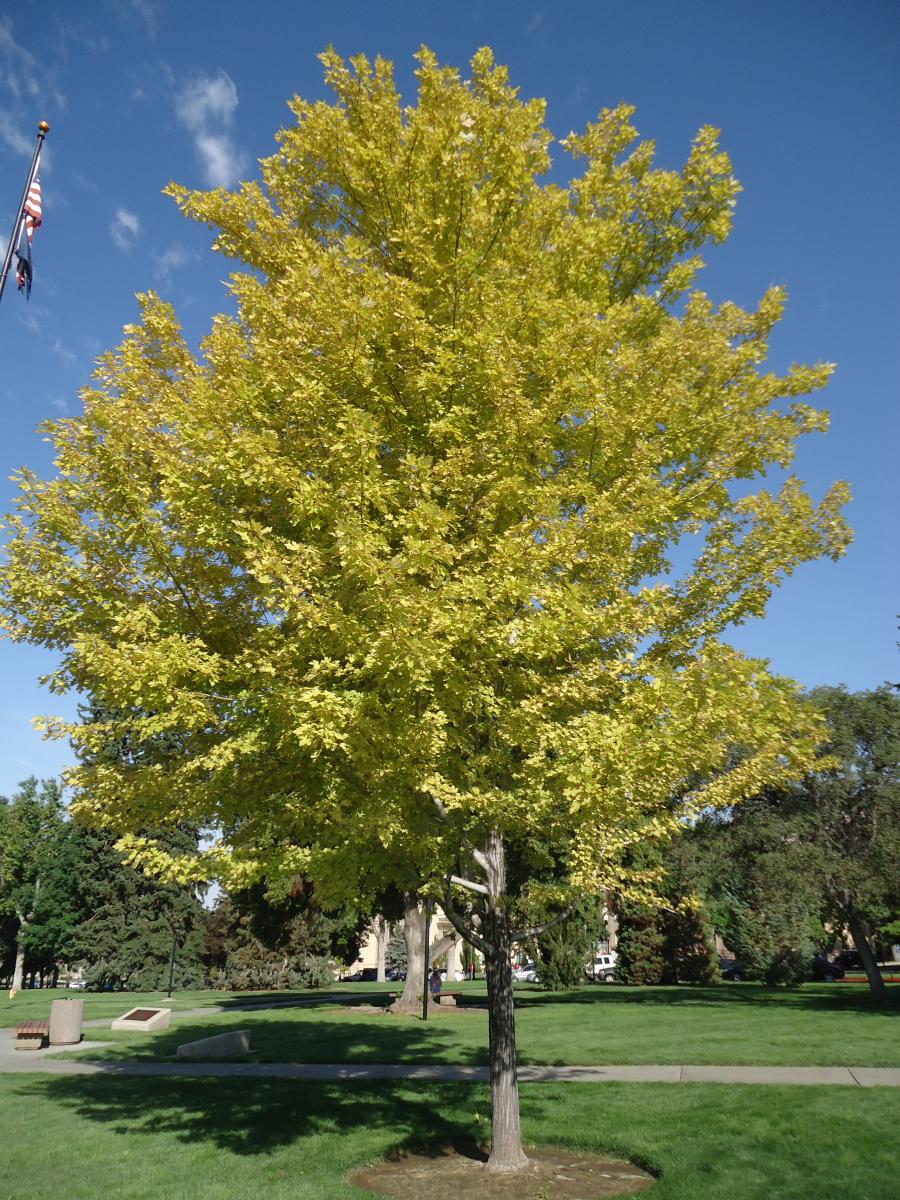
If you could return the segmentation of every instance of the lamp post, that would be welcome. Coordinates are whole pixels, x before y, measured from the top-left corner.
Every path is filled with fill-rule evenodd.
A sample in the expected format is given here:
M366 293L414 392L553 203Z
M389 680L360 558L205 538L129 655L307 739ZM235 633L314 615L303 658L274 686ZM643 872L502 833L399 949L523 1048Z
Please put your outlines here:
M430 957L429 953L430 939L431 907L431 900L426 897L425 904L424 960L423 1015L423 1020L427 1022L428 1016L429 995L430 989Z
M176 951L176 933L174 923L171 927L172 931L172 943L170 955L168 981L167 998L171 999L172 994Z

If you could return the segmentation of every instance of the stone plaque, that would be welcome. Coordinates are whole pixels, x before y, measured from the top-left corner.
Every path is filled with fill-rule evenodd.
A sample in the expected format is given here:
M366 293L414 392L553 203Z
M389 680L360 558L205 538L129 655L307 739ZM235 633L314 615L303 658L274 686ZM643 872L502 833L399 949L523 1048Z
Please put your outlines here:
M154 1032L168 1028L170 1023L171 1009L167 1008L149 1008L143 1007L130 1010L112 1022L111 1026L112 1030L126 1030L146 1032Z

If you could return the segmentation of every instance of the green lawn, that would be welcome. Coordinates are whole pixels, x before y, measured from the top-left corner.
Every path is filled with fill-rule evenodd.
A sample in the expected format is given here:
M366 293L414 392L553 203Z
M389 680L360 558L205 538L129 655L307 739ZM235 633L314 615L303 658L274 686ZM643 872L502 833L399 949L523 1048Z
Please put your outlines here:
M49 1077L30 1075L0 1077L0 1127L3 1131L3 1167L0 1200L62 1195L71 1200L92 1200L105 1195L121 1200L238 1200L258 1195L270 1200L324 1200L372 1196L342 1183L345 1172L394 1148L436 1140L444 1144L485 1138L488 1088L474 1085L312 1084L281 1081ZM899 1194L895 1153L897 1096L887 1089L803 1088L700 1085L566 1084L522 1087L523 1132L529 1144L559 1145L629 1158L660 1176L651 1194L659 1200L816 1200L831 1195L847 1200L889 1200Z
M528 985L517 989L517 1028L520 1062L534 1064L692 1064L900 1066L900 986L889 988L890 1005L880 1012L872 1008L866 988L853 985L807 985L795 990L769 990L751 983L708 988L676 987L635 988L595 986L560 995L544 993ZM484 1008L435 1012L428 1021L340 1007L324 999L312 1006L175 1019L169 1031L154 1035L112 1034L108 1031L88 1031L88 1036L113 1040L108 1050L83 1052L90 1058L165 1058L181 1043L233 1028L250 1028L254 1057L260 1061L445 1063L487 1063L487 1020ZM358 986L349 993L360 1001L384 1000L384 993ZM465 988L472 1001L484 1003L483 984ZM121 1012L131 1000L120 996L112 1011ZM92 998L107 1006L110 996Z
M172 999L167 999L164 992L84 992L63 988L26 990L18 993L12 1001L6 992L0 993L0 1028L9 1027L22 1020L46 1018L49 1014L51 1001L58 998L85 999L85 1020L120 1016L129 1008L141 1005L166 1006L178 1011L210 1005L279 1003L293 999L302 999L316 996L317 992L229 992L210 989L173 992ZM335 990L349 990L353 985L335 984Z

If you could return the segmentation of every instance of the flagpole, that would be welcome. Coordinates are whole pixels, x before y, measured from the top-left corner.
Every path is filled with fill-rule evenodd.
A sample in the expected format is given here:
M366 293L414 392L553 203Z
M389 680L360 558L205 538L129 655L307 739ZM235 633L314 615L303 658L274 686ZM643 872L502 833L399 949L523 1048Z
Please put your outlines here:
M2 299L15 247L17 235L19 231L25 206L34 176L43 141L50 127L46 121L40 121L38 127L37 140L25 187L18 208L17 213L7 248L2 270L0 274L0 301Z

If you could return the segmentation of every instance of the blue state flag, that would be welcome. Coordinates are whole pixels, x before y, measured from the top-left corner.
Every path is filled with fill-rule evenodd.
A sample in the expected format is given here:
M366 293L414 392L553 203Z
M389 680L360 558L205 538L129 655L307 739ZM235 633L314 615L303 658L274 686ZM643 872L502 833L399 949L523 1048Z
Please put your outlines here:
M20 292L24 290L26 299L30 298L33 274L32 270L31 251L30 241L26 234L24 219L20 231L19 242L16 252L17 263L16 270L18 288Z

